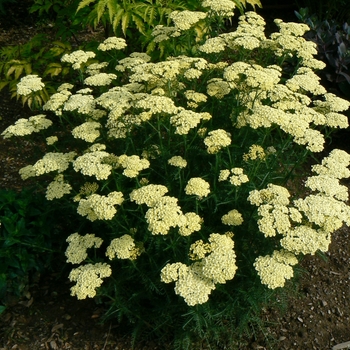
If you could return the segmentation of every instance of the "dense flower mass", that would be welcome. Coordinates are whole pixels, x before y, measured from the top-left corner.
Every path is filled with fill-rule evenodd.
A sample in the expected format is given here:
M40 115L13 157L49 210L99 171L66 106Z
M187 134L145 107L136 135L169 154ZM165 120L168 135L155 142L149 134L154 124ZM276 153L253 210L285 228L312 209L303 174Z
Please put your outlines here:
M101 51L108 51L113 49L118 50L120 50L126 47L127 45L125 39L116 37L109 37L103 41L104 42L100 44L97 49Z
M72 186L68 183L64 181L64 177L63 174L58 174L55 178L48 186L46 192L46 199L48 200L52 200L56 198L62 198L65 194L69 194L72 190Z
M208 153L213 154L218 152L223 148L229 146L231 143L231 134L226 131L222 129L218 129L209 132L207 137L204 140L204 144L206 145Z
M294 274L292 266L296 265L298 261L294 254L287 251L279 251L275 250L272 255L262 256L258 257L255 261L254 266L258 273L261 279L262 283L268 286L268 288L273 289L284 286L286 280L292 278Z
M210 192L210 186L208 182L201 178L197 177L193 178L191 178L188 182L185 188L185 191L187 195L194 195L201 199L204 197L207 197Z
M27 119L21 118L16 121L15 124L10 126L4 130L1 134L4 138L9 138L13 136L22 136L29 135L35 132L36 133L48 128L53 124L51 120L47 119L45 115L41 114L40 115L32 116Z
M103 196L96 194L92 194L85 199L81 199L78 206L77 211L80 215L85 216L91 221L100 220L110 220L114 217L117 212L115 206L123 204L123 194L120 192L113 191L115 192L110 192L107 196Z
M66 250L65 254L67 258L67 262L74 264L79 264L83 262L87 257L88 255L86 250L93 247L98 248L102 245L103 241L100 237L95 237L95 234L87 234L82 236L77 233L72 233L66 240L69 244Z
M19 95L26 96L34 92L39 91L43 89L45 85L41 80L41 78L36 75L28 75L24 77L23 77L17 85L17 94Z
M71 287L71 295L76 296L79 300L88 298L93 298L96 294L96 290L103 283L102 279L111 276L112 272L111 268L108 264L104 263L98 263L94 264L89 264L80 266L77 268L72 269L68 277L71 282L77 282L75 286Z
M94 52L90 51L77 50L69 54L66 54L62 56L61 61L64 62L70 63L72 64L72 68L76 70L81 68L82 64L86 63L89 59L93 58L97 55Z
M136 245L133 238L130 235L126 234L118 238L116 238L112 240L106 251L106 255L110 260L114 259L115 255L118 259L127 259L134 260L141 254L142 250L138 247Z

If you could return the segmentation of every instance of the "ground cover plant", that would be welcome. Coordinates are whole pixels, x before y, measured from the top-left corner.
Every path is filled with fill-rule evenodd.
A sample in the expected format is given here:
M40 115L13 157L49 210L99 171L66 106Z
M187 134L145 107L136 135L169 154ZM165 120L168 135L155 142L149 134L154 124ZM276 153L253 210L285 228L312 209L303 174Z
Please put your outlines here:
M174 26L154 28L155 42L166 51L164 60L153 62L148 54L138 52L119 58L127 43L122 38L110 37L100 44L97 51L75 51L62 57L61 62L72 65L76 86L67 81L50 98L39 115L20 120L1 134L5 137L21 136L30 138L32 133L42 133L52 150L35 163L20 170L23 179L52 175L52 180L46 182L46 198L51 201L67 201L87 222L83 225L72 226L67 242L66 262L74 265L69 277L73 284L70 292L79 299L93 297L110 307L104 318L116 317L133 325L134 333L174 336L177 348L191 348L193 341L200 339L212 346L229 342L232 347L241 328L259 315L261 305L292 279L300 256L328 250L332 232L349 222L348 190L340 181L349 176L350 154L336 149L312 168L312 174L304 180L306 188L301 192L295 183L309 157L323 151L325 140L334 128L347 128L347 118L339 113L349 108L349 103L325 90L314 71L325 66L315 58L316 46L302 37L308 27L304 24L276 22L280 30L266 38L264 31L265 20L252 11L242 16L237 29L230 33L217 33L214 24L233 14L234 4L230 2L215 3L205 0L203 12L175 12L171 16ZM17 86L19 95L34 96L45 86L38 75L27 75ZM198 36L195 27L211 23L205 36Z

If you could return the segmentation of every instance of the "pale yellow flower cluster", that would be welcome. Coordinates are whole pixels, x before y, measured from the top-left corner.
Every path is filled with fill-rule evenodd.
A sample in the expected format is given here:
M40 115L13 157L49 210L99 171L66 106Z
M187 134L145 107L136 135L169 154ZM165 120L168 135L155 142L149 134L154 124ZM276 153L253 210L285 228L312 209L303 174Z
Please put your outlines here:
M109 85L112 81L113 80L117 78L117 75L112 73L99 73L95 74L86 78L85 77L84 84L85 84L89 86L105 86Z
M48 110L53 112L58 116L62 115L62 107L67 100L68 100L72 93L70 91L66 90L62 90L50 96L49 100L43 105L43 110Z
M29 165L19 170L19 172L22 178L25 179L32 176L39 176L51 172L56 171L60 173L64 172L69 166L69 165L73 160L76 155L76 152L62 153L57 153L49 152L44 155L42 159L38 160L34 165Z
M169 16L169 17L173 22L175 24L175 28L181 31L187 30L189 29L195 24L202 19L204 19L207 15L206 13L198 11L192 11L184 10L182 11L173 11Z
M231 134L226 131L222 129L215 129L217 130L210 131L207 136L204 140L204 144L205 144L207 148L207 152L210 154L214 154L219 152L222 148L229 146L231 143Z
M243 219L242 214L235 209L233 209L226 214L222 216L221 220L223 224L233 226L238 226L242 224L244 220Z
M66 262L74 264L79 264L83 262L87 257L88 255L86 250L93 247L98 248L102 245L103 241L100 237L95 237L95 234L87 234L82 236L77 233L72 233L66 240L69 244L66 250L65 254L67 258Z
M311 68L304 67L299 68L294 76L286 81L286 85L290 90L295 91L304 91L309 92L315 95L319 95L324 94L328 91L319 83L320 77L313 72Z
M146 159L142 159L138 156L136 155L128 156L124 154L118 157L118 162L120 166L124 168L123 174L128 177L131 178L137 177L142 170L149 168L150 164L150 162Z
M58 137L56 136L49 136L51 137L47 137L46 140L46 144L48 145L52 145L58 141Z
M331 234L327 232L320 229L316 230L311 227L304 225L299 226L295 227L284 237L280 241L282 247L295 254L309 254L314 255L318 251L326 252L329 248L329 244L331 243Z
M76 127L72 130L72 135L76 138L84 140L84 141L92 143L93 142L100 136L100 133L98 129L101 128L101 124L97 122L92 121L88 121Z
M259 190L255 190L251 191L247 199L252 204L258 206L262 204L270 204L274 205L277 204L285 206L289 204L289 199L290 195L287 189L284 187L272 184L268 184L266 189Z
M154 42L159 43L163 41L165 41L172 37L177 37L181 35L181 31L176 27L170 27L162 25L158 25L156 26L155 26L151 34L154 38Z
M205 94L196 92L197 91L192 90L188 90L184 92L184 94L188 101L187 104L188 107L193 108L197 108L199 104L200 103L205 102L207 101L207 97Z
M114 217L117 212L115 206L123 204L123 194L120 192L112 191L107 196L103 196L96 194L92 194L85 199L81 199L78 206L77 211L80 215L85 216L91 221L100 220L110 220Z
M232 185L236 186L240 186L243 183L245 183L249 181L249 180L248 176L243 173L243 169L241 168L232 168L231 171L232 175L229 177L229 181Z
M292 266L296 265L298 261L294 254L284 250L280 251L275 250L272 255L262 256L258 257L255 262L254 266L260 277L262 284L268 285L268 288L273 289L285 286L285 281L293 277L294 274Z
M136 245L133 238L130 235L126 234L118 238L112 240L106 251L106 256L111 260L115 258L115 255L119 259L125 259L136 260L138 256L142 253L142 249Z
M166 283L175 282L175 293L183 297L188 306L192 306L204 303L208 301L211 291L215 289L215 283L225 284L227 280L232 280L236 272L237 268L235 261L236 256L233 249L234 243L230 236L214 233L209 236L209 244L200 240L191 245L191 251L190 256L195 256L200 257L201 261L196 262L189 266L181 263L176 263L168 264L161 270L161 281Z
M231 90L229 83L220 78L213 78L208 81L207 86L207 92L209 96L216 97L217 99L221 99L225 96L229 94Z
M1 134L5 139L14 136L24 136L29 135L35 132L39 132L49 127L53 124L51 120L47 119L45 115L41 114L40 115L32 116L27 119L21 118L16 121L14 125L11 125L4 130Z
M263 160L266 158L266 154L264 150L264 148L259 145L253 144L255 145L250 146L249 148L249 152L244 154L243 156L243 160L245 161L252 160Z
M103 162L104 158L105 158L111 155L109 153L102 150L98 150L94 151L90 151L76 158L73 164L74 169L76 172L80 172L85 175L91 176L95 176L97 180L103 180L107 179L110 175L112 170L112 166Z
M190 130L196 127L202 120L206 121L211 119L213 117L207 112L202 112L202 113L184 109L185 108L179 108L178 112L174 115L170 117L170 123L176 128L175 133L177 134L184 135L188 134Z
M23 77L22 77L20 81L17 85L17 94L19 95L26 96L32 93L33 92L39 91L43 89L45 85L41 80L41 78L36 75L27 75Z
M178 204L178 199L174 197L166 196L161 196L155 203L152 207L148 209L145 215L146 220L148 224L148 229L155 235L159 234L164 235L168 234L171 227L175 227L180 226L186 224L186 219L183 214L179 205Z
M179 234L182 236L188 236L192 234L193 232L200 231L203 220L200 216L193 212L189 212L184 215L184 221L182 217L179 223Z
M92 110L94 109L95 105L94 97L92 95L76 94L75 95L71 95L67 101L65 102L62 110L65 111L76 111L80 113L90 115Z
M78 50L73 52L72 53L63 55L61 59L61 62L65 62L70 63L72 64L72 68L76 70L81 68L82 64L87 62L90 58L94 58L96 55L93 51L89 51Z
M152 207L157 203L160 198L164 196L168 191L168 190L165 186L161 185L149 184L138 189L134 189L130 194L130 200L135 202L140 205L141 204L145 204L149 207Z
M123 49L127 46L126 42L124 38L114 37L109 37L103 41L97 48L98 50L103 51L109 51L115 49L115 50L119 50Z
M47 188L46 193L46 199L48 200L52 200L56 198L62 198L65 194L69 194L71 192L72 188L70 184L64 181L64 177L63 174L60 174L55 177L54 181L50 182L50 183Z
M73 201L78 202L80 201L82 197L90 196L91 194L96 193L99 187L97 183L92 183L86 182L80 189L78 194L73 198Z
M222 17L230 17L234 15L234 11L233 11L236 6L235 2L230 0L206 0L202 1L202 7L208 7L209 9L209 15L214 15Z
M145 203L149 208L145 216L146 220L149 225L148 228L154 235L158 234L167 235L171 227L179 227L179 234L183 236L187 236L196 231L200 231L203 220L199 215L191 212L183 214L177 203L178 201L176 197L164 196L169 190L163 185L148 184L140 188L133 190L130 194L130 200L135 202L140 205Z
M99 74L101 69L102 69L108 66L108 62L103 62L99 63L93 63L88 66L85 71L85 73L91 76L94 75ZM81 90L78 92L82 93Z
M203 179L199 177L194 177L189 180L185 188L185 193L188 195L194 195L201 199L204 197L207 197L210 192L210 184L206 181Z
M101 286L103 282L102 278L109 277L112 273L111 267L105 263L97 263L95 264L89 264L73 269L72 270L69 275L69 280L73 282L77 282L76 285L71 288L71 296L77 296L78 300L85 299L88 297L93 298L96 294L96 289Z
M144 53L136 52L132 52L129 56L118 61L119 64L114 68L118 71L124 72L126 69L130 69L144 63L148 62L152 59L151 58L148 54Z
M173 156L168 160L168 164L175 166L175 167L184 168L187 166L187 161L185 159L180 156Z

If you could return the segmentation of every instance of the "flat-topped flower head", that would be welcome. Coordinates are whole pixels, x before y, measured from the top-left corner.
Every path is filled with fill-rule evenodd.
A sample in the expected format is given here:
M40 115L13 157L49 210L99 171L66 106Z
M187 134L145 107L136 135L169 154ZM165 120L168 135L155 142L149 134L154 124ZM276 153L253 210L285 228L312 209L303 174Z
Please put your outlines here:
M194 177L189 180L185 188L185 193L188 195L194 195L201 199L204 197L207 197L210 192L210 186L208 182L203 179L198 177Z
M189 212L184 215L185 216L185 220L181 221L179 224L179 234L182 236L188 236L192 234L192 233L200 230L201 228L201 224L203 223L203 219L200 216L193 212Z
M85 299L88 297L93 298L96 294L96 289L101 286L103 282L103 278L109 277L112 273L111 267L105 263L97 263L95 264L89 264L81 266L72 270L69 275L69 280L73 282L77 282L76 285L71 288L71 295L76 296L78 300Z
M242 214L235 209L233 209L226 214L222 216L221 220L223 224L233 226L238 226L242 224L244 220L243 219Z
M110 192L107 196L103 196L96 194L92 194L85 199L81 199L78 206L77 211L81 216L86 216L88 220L92 221L99 220L110 220L114 217L117 212L115 206L122 204L124 200L122 192L113 191L115 192Z
M188 134L190 130L196 127L201 121L202 120L210 120L212 117L209 113L205 112L200 113L189 110L188 110L181 108L176 114L170 117L170 123L176 128L175 133L180 135L184 135Z
M91 86L106 86L110 84L111 84L112 80L116 79L117 77L117 75L112 73L98 73L88 77L84 80L84 84Z
M64 181L64 177L63 174L58 174L55 178L48 186L46 192L46 199L48 200L52 200L56 198L58 199L63 197L65 194L69 194L71 192L72 188L70 184Z
M221 149L226 147L230 145L231 143L231 134L222 129L218 129L209 132L207 137L204 139L204 143L207 147L207 151L209 154L213 154L218 153Z
M272 255L262 256L258 257L255 261L254 266L260 277L261 283L267 285L268 288L273 289L284 286L286 280L292 278L294 274L292 266L297 264L298 261L294 254L284 250L280 251L275 250Z
M96 55L93 51L89 51L78 50L73 52L72 53L63 55L61 59L61 62L71 63L72 64L72 68L76 70L81 68L82 64L87 62L90 59L95 57Z
M150 162L146 159L141 159L139 156L135 155L130 156L124 155L122 155L118 157L118 161L120 165L120 166L124 168L123 174L128 177L131 178L137 177L142 170L149 168L150 164Z
M214 15L222 17L230 17L234 15L234 10L236 6L235 2L230 0L206 0L202 1L202 7L208 7L209 9L209 13L210 15Z
M119 259L125 259L136 260L138 256L142 253L141 247L137 247L133 238L130 235L126 234L118 238L112 240L106 251L106 256L111 260L116 257Z
M114 37L109 37L106 39L101 43L99 45L97 48L98 50L103 51L109 51L115 49L115 50L119 50L123 49L127 46L126 42L124 38Z
M169 164L176 167L181 168L185 168L187 165L187 161L183 158L180 156L173 156L168 160L168 164Z
M197 11L192 11L185 10L181 11L173 11L169 16L175 25L175 27L182 31L188 30L189 29L195 24L202 19L204 19L207 15L208 14L203 12Z
M34 92L39 91L43 89L45 85L41 80L41 78L37 75L25 75L27 76L21 78L20 82L17 85L17 94L19 95L26 96Z
M160 198L164 196L168 191L167 187L163 186L165 185L148 184L138 189L134 189L130 194L130 200L135 202L140 205L141 204L145 204L149 207L153 207L157 203Z
M178 204L178 199L174 197L166 196L161 196L157 201L151 208L149 208L145 215L146 220L148 224L148 228L150 232L154 235L160 234L161 235L167 235L171 227L175 227L180 226L184 223L186 219L180 208Z
M9 138L13 136L24 136L29 135L35 132L35 133L48 128L53 124L51 120L47 119L45 115L41 114L40 115L29 117L28 119L22 118L18 119L15 124L8 127L0 134L5 138Z
M88 121L76 127L72 130L72 135L76 138L84 140L84 141L92 143L93 142L100 136L100 133L98 129L101 128L101 124L97 122L92 121Z
M74 233L69 236L66 240L69 244L66 250L65 255L67 258L66 262L74 264L79 264L83 262L87 257L88 255L86 250L93 247L98 248L102 245L103 241L100 237L95 237L95 234L87 234L83 236L78 233Z

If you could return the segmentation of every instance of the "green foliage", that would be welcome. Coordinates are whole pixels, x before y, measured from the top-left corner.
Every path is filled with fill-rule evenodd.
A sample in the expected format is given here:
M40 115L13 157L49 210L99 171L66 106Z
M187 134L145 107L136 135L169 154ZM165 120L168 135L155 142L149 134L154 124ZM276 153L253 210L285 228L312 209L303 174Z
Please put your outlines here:
M315 15L311 15L308 8L302 8L296 14L299 20L306 24L310 27L310 31L306 34L306 38L316 43L319 57L323 61L327 62L327 69L322 71L320 74L342 92L346 97L350 98L350 76L349 72L350 62L350 26L345 22L342 26L336 21L321 20L320 18Z
M6 15L6 6L9 4L15 3L17 1L15 0L0 0L0 15Z
M298 8L308 8L311 14L315 14L321 20L335 21L339 22L343 22L347 21L350 15L350 4L348 0L316 0L318 1L312 0L296 0L296 5L297 3Z
M71 51L71 44L58 41L50 41L46 34L39 34L25 44L10 46L5 46L0 49L0 91L6 87L10 90L11 96L19 98L17 94L17 84L23 76L30 74L39 74L44 77L48 77L53 78L59 76L66 76L69 72L69 68L65 67L56 59L66 52ZM54 91L55 87L55 83L48 83L45 88L34 95L26 96L21 97L22 103L27 105L31 108L35 109L43 105Z
M0 193L0 300L1 305L0 312L5 310L8 296L21 297L28 287L32 276L34 272L41 272L53 265L52 258L53 233L54 229L53 221L50 217L45 200L42 195L33 194L33 189L26 189L19 193L12 191L1 190Z
M82 11L78 14L75 13L80 0L34 0L32 5L29 10L30 13L35 13L39 16L39 21L43 22L44 27L49 24L54 28L51 29L55 32L56 38L65 41L72 39L72 38L77 41L76 34L84 28L83 24L86 15L86 11Z

